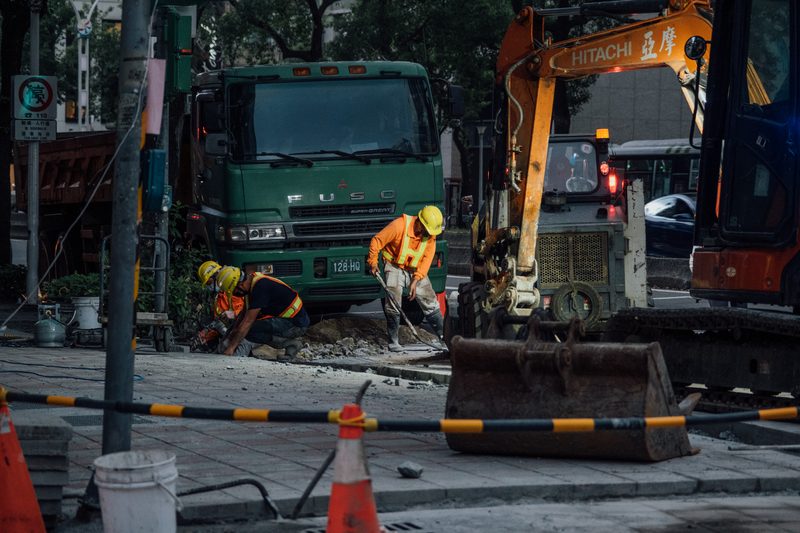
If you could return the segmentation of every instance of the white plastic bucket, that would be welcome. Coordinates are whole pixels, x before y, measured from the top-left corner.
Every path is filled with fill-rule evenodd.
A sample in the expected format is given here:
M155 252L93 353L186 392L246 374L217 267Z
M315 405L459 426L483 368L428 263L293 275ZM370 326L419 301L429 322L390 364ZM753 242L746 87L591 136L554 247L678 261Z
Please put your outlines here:
M86 330L97 329L101 327L98 321L99 297L73 297L71 301L75 309L75 314L70 324L78 324L74 327L78 330Z
M99 491L103 524L105 533L173 533L177 531L176 514L176 506L179 511L181 507L175 491L178 476L174 454L162 450L121 452L101 456L94 460L95 472L95 481Z

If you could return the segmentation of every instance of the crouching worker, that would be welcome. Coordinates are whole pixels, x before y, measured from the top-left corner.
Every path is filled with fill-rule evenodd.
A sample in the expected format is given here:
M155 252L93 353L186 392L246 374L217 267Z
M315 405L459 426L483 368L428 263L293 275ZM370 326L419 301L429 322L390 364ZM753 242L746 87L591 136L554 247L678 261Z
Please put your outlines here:
M215 293L213 313L213 317L204 317L199 320L203 329L199 336L201 341L211 350L216 348L221 336L220 331L230 326L232 322L243 309L244 303L244 298L230 297L217 286L217 277L222 268L219 264L213 261L206 261L198 268L198 277L201 284L209 291Z
M309 317L298 294L283 282L259 272L244 276L241 270L235 267L225 267L220 272L217 279L220 289L230 295L245 298L245 310L240 313L228 334L227 339L220 344L220 351L226 355L248 356L253 349L263 344L279 349L285 349L285 356L278 359L291 359L303 346L298 339L304 335L310 322Z
M385 280L387 287L398 303L402 302L403 289L409 287L408 299L417 301L427 321L441 341L443 337L444 320L433 288L427 275L436 250L436 235L440 235L443 217L439 209L434 206L427 206L421 210L417 216L403 215L390 223L371 240L367 262L372 276L377 275L379 271L378 262L379 253L383 256ZM387 320L387 328L390 339L389 351L402 351L398 336L401 317L387 295L384 309Z

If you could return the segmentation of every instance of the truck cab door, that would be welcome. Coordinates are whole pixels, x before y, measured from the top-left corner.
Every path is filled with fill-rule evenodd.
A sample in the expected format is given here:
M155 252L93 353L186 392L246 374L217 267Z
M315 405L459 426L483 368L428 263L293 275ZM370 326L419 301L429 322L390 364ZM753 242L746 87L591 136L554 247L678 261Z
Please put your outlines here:
M224 195L224 159L227 154L224 106L219 90L213 89L208 89L196 94L193 113L196 126L193 159L193 190L197 204L209 206L219 210L225 208Z
M797 149L798 132L795 123L797 105L796 2L789 0L750 0L738 3L735 20L740 38L733 42L734 57L721 178L720 233L723 244L742 244L755 243L768 246L791 246L796 242L798 217Z

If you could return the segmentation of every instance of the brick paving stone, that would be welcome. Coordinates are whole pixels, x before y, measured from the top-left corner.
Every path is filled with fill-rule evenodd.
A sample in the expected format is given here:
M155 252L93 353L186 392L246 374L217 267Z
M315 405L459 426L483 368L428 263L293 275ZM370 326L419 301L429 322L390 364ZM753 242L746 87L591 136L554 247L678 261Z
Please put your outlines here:
M704 450L698 455L651 464L587 460L499 457L464 454L449 450L444 434L373 433L365 435L365 448L379 505L424 505L446 500L544 498L582 500L636 494L643 496L664 491L682 495L695 482L701 490L757 491L793 489L800 479L800 457L775 451L735 452L726 449L730 443L696 434L689 435L691 444ZM288 502L299 495L336 443L337 428L329 424L248 423L149 417L153 424L133 424L133 449L164 449L176 454L181 486L186 487L257 476L277 501ZM134 402L182 405L328 411L351 401L362 381L376 376L332 370L315 378L315 369L256 360L175 354L167 356L145 353L137 355L136 371L146 379L134 383ZM380 385L369 389L362 403L369 416L384 419L439 419L443 414L447 388L410 389ZM75 427L75 440L70 449L70 489L78 491L91 474L90 465L101 452L102 426ZM6 374L3 385L17 391L102 398L102 383L30 379L24 375ZM3 357L26 362L80 361L87 367L103 367L105 354L97 350L69 350L64 357L32 348L3 350ZM260 498L253 487L240 487L196 497L206 505L234 500L256 501ZM325 508L333 469L328 469L309 504L314 509ZM395 468L407 459L423 466L421 480L405 480ZM98 412L52 407L63 416ZM776 516L785 524L794 524L789 511ZM599 532L610 526L598 516ZM81 375L81 370L64 370L69 375ZM623 531L629 530L625 524L614 522ZM712 531L705 523L696 530ZM786 506L796 510L791 497Z

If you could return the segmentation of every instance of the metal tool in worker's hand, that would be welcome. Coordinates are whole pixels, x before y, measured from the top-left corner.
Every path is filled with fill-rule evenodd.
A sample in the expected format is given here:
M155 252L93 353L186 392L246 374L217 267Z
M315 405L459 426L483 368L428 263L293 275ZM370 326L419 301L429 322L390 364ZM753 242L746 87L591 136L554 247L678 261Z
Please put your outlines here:
M443 344L439 346L434 345L422 339L413 325L402 310L401 306L389 289L387 287L379 272L375 272L375 276L379 281L386 293L387 297L405 321L408 326L411 330L414 337L424 344L430 347L442 351L447 349Z

